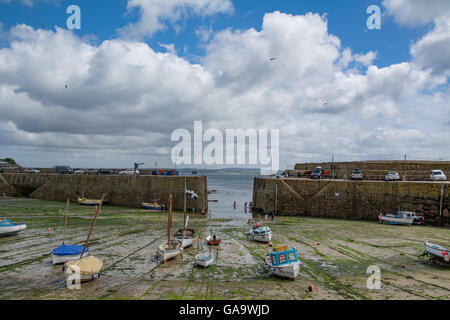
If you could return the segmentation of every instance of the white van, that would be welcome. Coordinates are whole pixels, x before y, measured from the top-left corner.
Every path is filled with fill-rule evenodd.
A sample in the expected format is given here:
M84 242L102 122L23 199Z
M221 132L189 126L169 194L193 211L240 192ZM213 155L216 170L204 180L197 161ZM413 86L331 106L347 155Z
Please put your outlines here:
M446 181L446 177L443 171L441 170L430 170L429 175L430 173L430 180L433 181Z

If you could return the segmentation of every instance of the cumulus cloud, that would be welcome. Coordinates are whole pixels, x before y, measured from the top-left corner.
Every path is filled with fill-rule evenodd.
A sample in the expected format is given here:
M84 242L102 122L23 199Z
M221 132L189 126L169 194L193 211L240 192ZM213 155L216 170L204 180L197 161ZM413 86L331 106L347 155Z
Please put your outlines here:
M173 0L169 1L165 0L128 0L127 7L127 11L138 10L141 18L135 23L131 23L125 27L120 29L119 32L122 36L130 38L151 37L154 33L167 27L167 21L173 25L182 18L188 15L205 16L209 16L220 13L231 13L234 7L230 0Z
M438 17L450 17L450 8L448 0L425 0L427 1L419 0L383 0L382 4L387 10L387 14L393 16L396 22L403 25L414 26L427 24L434 21Z
M448 98L435 99L433 113L411 106L411 101L421 106L423 92L444 83L442 77L414 62L405 62L381 68L374 64L376 52L354 53L348 48L343 48L339 38L329 33L326 18L317 14L295 15L273 12L265 15L261 30L224 30L216 33L206 45L206 54L200 64L193 64L170 51L158 54L146 43L124 39L107 40L97 45L88 43L66 29L37 30L25 25L16 26L9 31L9 46L0 50L0 145L7 151L14 145L23 154L28 151L48 162L48 154L71 154L75 165L82 165L86 159L101 161L107 156L112 166L120 166L125 159L145 159L150 164L155 159L169 161L171 132L179 127L192 130L193 120L203 120L204 128L280 128L281 158L300 161L313 157L318 161L328 154L361 158L387 156L393 151L418 150L435 153L434 145L426 142L430 138L437 144L448 146L448 127L443 119L448 111ZM426 113L437 125L431 130L420 121ZM411 118L407 123L399 121L407 115Z

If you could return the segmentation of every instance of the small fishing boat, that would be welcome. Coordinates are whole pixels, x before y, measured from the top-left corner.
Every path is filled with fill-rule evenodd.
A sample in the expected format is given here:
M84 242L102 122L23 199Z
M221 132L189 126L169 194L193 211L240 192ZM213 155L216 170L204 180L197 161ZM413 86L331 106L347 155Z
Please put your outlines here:
M171 239L172 215L172 181L171 183L169 192L168 209L168 225L167 234L168 240L158 246L157 257L161 258L164 264L169 260L174 258L183 253L182 242L175 239Z
M261 226L259 227L254 227L254 228L250 230L249 235L250 233L250 239L253 240L260 242L264 242L266 243L270 242L270 241L272 237L272 233L271 229L267 226Z
M103 201L101 200L92 199L82 198L77 198L78 203L81 205L101 205L99 204Z
M380 224L381 223L387 223L393 225L412 225L414 221L415 217L415 215L411 215L411 213L409 212L398 211L395 215L391 214L382 214L378 216Z
M214 234L213 236L209 235L206 239L208 245L219 245L221 243L221 239L217 237Z
M266 258L266 265L270 270L272 274L281 277L292 279L296 278L300 269L300 261L299 261L296 248L288 248L288 246L277 246L272 250Z
M60 246L52 251L52 257L53 265L62 264L67 262L70 261L79 259L84 247L81 245L67 245L63 242ZM85 252L83 254L83 258L87 256L89 249L90 248L86 248Z
M68 216L69 211L70 199L67 199L66 212L65 218L64 235L63 240L61 245L52 251L52 257L53 265L62 264L72 260L76 260L80 258L80 256L83 251L84 247L80 245L66 245L65 243L67 226ZM85 252L83 253L83 257L87 256L89 248L86 248Z
M0 237L3 236L8 236L15 235L21 231L25 230L26 228L26 224L14 224L9 220L0 220Z
M79 276L80 282L94 281L95 279L99 279L101 271L103 265L103 261L94 256L89 256L85 257L85 252L87 252L87 246L98 216L100 212L105 196L103 195L98 207L96 207L95 214L91 227L81 253L77 259L69 261L64 263L63 271L65 271L67 285L69 285L69 282L76 282L76 277Z
M159 203L158 200L154 200L153 202L149 203L141 203L142 207L145 209L155 211L160 211L165 209L165 206Z
M198 239L198 234L197 236L194 230L195 229L179 229L174 235L174 239L179 241L183 243L182 244L183 249L189 247L195 243Z
M197 254L195 258L195 262L197 265L205 268L212 264L214 261L212 254L207 252L208 253L203 253Z
M430 260L434 262L435 261L443 262L450 266L450 251L446 249L446 248L430 242L426 241L425 244L425 250L424 254L428 256Z
M89 256L78 260L74 260L66 262L64 266L66 277L67 278L71 277L73 279L75 274L79 274L80 278L80 282L84 282L93 281L100 278L101 274L101 270L104 263L99 259L93 256ZM76 280L72 280L72 284L73 282Z

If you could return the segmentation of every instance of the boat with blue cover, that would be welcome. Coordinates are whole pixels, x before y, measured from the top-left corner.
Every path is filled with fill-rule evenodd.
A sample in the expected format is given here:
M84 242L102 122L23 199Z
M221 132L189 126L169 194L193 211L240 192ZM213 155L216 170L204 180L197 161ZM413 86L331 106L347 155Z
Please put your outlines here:
M0 220L0 236L8 236L15 235L21 231L25 230L26 228L26 224L15 224L10 221L11 220L6 219L4 220Z
M65 263L72 260L76 260L80 259L80 256L83 250L83 246L81 245L67 245L63 242L61 245L52 251L52 257L53 263L54 265L61 264ZM86 249L83 255L83 258L88 254L89 248L86 248Z
M281 277L292 279L296 278L300 269L300 261L298 257L297 250L295 247L289 249L288 246L277 246L272 250L266 258L266 265L270 270L272 274Z
M255 226L254 228L249 231L251 241L252 240L256 240L254 241L269 243L272 237L272 233L271 229L267 226L263 226L257 227Z

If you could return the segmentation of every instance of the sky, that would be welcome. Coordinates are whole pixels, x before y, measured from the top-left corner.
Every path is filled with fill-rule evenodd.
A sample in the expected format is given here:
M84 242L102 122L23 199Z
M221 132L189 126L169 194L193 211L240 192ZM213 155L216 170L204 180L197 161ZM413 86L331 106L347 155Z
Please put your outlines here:
M115 1L53 0L0 0L0 158L10 157L26 167L49 167L60 164L76 167L131 167L134 162L171 167L171 150L176 144L170 137L174 130L184 128L193 133L194 121L202 121L203 129L256 129L279 130L280 169L291 168L298 162L323 161L374 160L403 159L405 153L409 159L450 160L450 107L448 79L450 72L450 7L447 0L279 0L119 0ZM371 4L381 8L381 29L368 29L367 22L371 14L366 11ZM69 5L80 7L80 29L68 29Z

